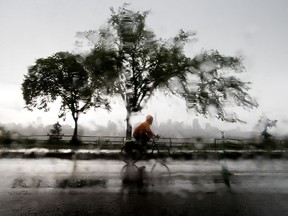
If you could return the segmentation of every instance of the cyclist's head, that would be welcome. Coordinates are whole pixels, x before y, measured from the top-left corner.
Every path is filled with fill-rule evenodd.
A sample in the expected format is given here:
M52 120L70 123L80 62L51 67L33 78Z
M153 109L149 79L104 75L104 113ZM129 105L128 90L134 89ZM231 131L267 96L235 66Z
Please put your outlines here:
M147 115L146 117L146 121L150 123L151 125L153 121L153 117L151 115Z

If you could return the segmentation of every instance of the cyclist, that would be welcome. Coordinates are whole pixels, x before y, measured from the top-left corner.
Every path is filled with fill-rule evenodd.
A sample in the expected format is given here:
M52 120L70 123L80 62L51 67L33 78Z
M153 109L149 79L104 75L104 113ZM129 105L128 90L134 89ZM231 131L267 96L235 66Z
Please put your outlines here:
M151 115L147 115L146 118L146 120L136 127L133 133L133 137L135 138L137 143L143 146L146 146L148 141L152 138L154 140L158 138L159 138L159 136L154 134L151 129L150 126L153 122L153 118Z

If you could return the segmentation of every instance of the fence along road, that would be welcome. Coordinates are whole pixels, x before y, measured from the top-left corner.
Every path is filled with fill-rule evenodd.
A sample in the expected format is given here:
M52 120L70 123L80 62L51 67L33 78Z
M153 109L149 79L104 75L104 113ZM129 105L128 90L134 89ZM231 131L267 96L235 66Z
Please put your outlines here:
M205 138L201 139L193 137L194 138L174 138L162 137L156 142L160 144L164 144L172 148L181 148L198 150L209 149L221 149L222 139L218 138ZM124 144L125 138L124 136L78 136L83 144L95 145L96 148L104 148L108 146L118 148ZM252 150L256 149L261 143L261 139L242 139L230 137L226 137L224 141L224 146L229 149L233 149ZM28 136L22 136L19 138L23 139L30 140L36 143L41 143L46 142L50 139L49 135L32 135ZM276 139L270 139L275 144L275 148L278 149L284 150L288 148L288 140ZM72 135L62 135L60 140L67 141L71 140Z

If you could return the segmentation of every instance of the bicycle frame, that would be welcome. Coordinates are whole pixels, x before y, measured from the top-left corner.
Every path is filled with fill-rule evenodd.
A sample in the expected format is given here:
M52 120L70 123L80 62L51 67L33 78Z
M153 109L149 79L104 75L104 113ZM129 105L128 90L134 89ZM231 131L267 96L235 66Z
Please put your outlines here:
M167 153L168 156L170 156L170 151L169 147L164 144L161 144L161 145L156 142L158 139L154 139L156 140L153 140L145 146L142 146L134 141L125 143L123 147L122 146L120 154L124 157L123 158L122 160L127 163L133 163L133 164L145 157L148 158L155 158L154 150L155 152L156 150L156 156L161 157L161 153L160 152L159 147L164 148ZM151 153L149 155L148 150L151 149Z

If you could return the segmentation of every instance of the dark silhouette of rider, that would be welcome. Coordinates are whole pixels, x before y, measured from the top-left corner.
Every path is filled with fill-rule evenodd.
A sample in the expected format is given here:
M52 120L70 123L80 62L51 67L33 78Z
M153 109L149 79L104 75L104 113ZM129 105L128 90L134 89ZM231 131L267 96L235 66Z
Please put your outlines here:
M150 127L150 124L151 126L153 122L153 118L151 115L147 115L146 118L146 120L136 127L133 133L133 137L135 138L137 143L143 145L143 146L147 145L147 142L151 139L155 140L158 136L153 133Z

